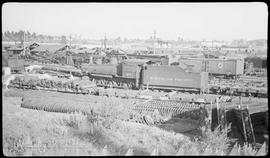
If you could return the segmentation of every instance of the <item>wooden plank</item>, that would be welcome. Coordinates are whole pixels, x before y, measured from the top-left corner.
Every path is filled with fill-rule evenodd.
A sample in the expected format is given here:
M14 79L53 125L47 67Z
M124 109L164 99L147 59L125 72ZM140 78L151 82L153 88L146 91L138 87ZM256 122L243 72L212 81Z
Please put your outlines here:
M251 131L252 141L253 144L257 144L256 143L254 132L252 123L251 118L249 112L248 108L249 109L247 104L248 119L249 125Z
M246 127L245 122L242 109L242 98L240 95L239 99L240 103L239 106L240 104L240 110L241 120L243 128L243 133L245 142L247 142L247 140Z
M218 123L218 125L220 120L219 119L219 114L220 116L219 111L219 98L216 98L217 110L217 117L218 121L217 119Z

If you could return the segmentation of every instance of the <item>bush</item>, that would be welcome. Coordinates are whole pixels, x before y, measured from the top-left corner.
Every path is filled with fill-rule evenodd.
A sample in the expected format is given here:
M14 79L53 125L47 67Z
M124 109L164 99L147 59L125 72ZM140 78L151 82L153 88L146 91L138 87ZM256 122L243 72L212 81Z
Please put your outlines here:
M230 144L231 143L235 141L236 140L230 139L229 140L228 133L230 132L231 128L231 124L230 124L223 129L220 128L220 126L216 127L217 128L213 131L209 128L202 127L202 136L200 141L200 145L202 149L203 152L206 147L207 147L211 149L213 153L221 153L221 152L225 153L227 150Z
M5 137L3 141L4 141L4 145L3 149L4 147L4 151L6 155L7 156L23 156L26 149L25 148L24 144L23 140L24 142L24 138L21 134L21 136L13 136Z
M235 142L236 141L235 139L231 139L228 137L228 133L229 133L231 129L231 125L230 124L223 129L221 129L219 125L214 131L211 131L211 129L203 127L201 128L202 132L202 136L196 138L190 143L182 145L179 150L177 154L178 155L225 155L229 155L230 153L229 145ZM235 154L234 152L236 151L233 151L232 155L250 156L254 156L257 151L255 149L251 144L245 143L242 147L238 146L236 146L237 150Z

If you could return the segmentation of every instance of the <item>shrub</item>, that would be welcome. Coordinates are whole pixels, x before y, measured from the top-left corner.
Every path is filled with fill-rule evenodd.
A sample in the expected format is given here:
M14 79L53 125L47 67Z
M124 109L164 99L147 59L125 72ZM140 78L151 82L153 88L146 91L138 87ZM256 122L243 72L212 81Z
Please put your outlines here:
M214 131L210 131L212 130L209 128L202 127L202 136L200 141L200 145L203 151L206 147L211 148L214 153L219 152L223 152L225 153L229 146L234 140L233 139L229 139L228 134L230 132L231 128L231 124L230 124L223 129L220 128L220 126L216 127Z
M21 136L14 136L10 137L12 136L6 137L4 139L4 145L3 149L4 148L6 152L5 154L8 154L5 156L23 156L24 152L25 152L25 148L24 143L23 144L24 139L23 135L19 135Z

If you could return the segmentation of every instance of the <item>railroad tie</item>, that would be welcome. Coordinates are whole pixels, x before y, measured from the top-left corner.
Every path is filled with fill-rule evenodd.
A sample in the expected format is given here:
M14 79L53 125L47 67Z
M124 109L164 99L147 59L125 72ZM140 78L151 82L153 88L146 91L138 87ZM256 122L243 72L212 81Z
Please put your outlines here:
M136 123L140 123L137 113L136 115L135 113L134 118L134 119Z
M140 116L142 115L138 114L137 117L138 123L142 124L141 117Z

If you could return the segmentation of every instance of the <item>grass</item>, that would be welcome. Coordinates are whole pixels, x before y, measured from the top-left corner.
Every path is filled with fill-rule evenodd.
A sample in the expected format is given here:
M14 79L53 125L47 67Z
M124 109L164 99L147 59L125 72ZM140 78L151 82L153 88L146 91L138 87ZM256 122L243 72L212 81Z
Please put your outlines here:
M229 148L229 144L233 141L227 137L227 133L230 131L230 127L223 130L217 129L213 131L206 128L203 130L202 135L193 140L183 134L166 131L157 127L144 125L122 120L119 118L127 118L126 114L128 110L126 103L122 103L121 100L114 99L108 100L103 104L98 104L101 106L94 106L94 112L103 115L86 115L77 112L69 114L55 113L20 108L17 104L20 104L22 98L8 97L5 96L3 107L3 148L5 156L24 156L28 155L37 156L81 156L86 155L90 156L103 155L124 155L129 148L133 149L135 155L150 155L154 149L158 149L159 155L203 155L223 155L228 153ZM243 155L252 155L255 151L251 146L247 145L241 148Z

